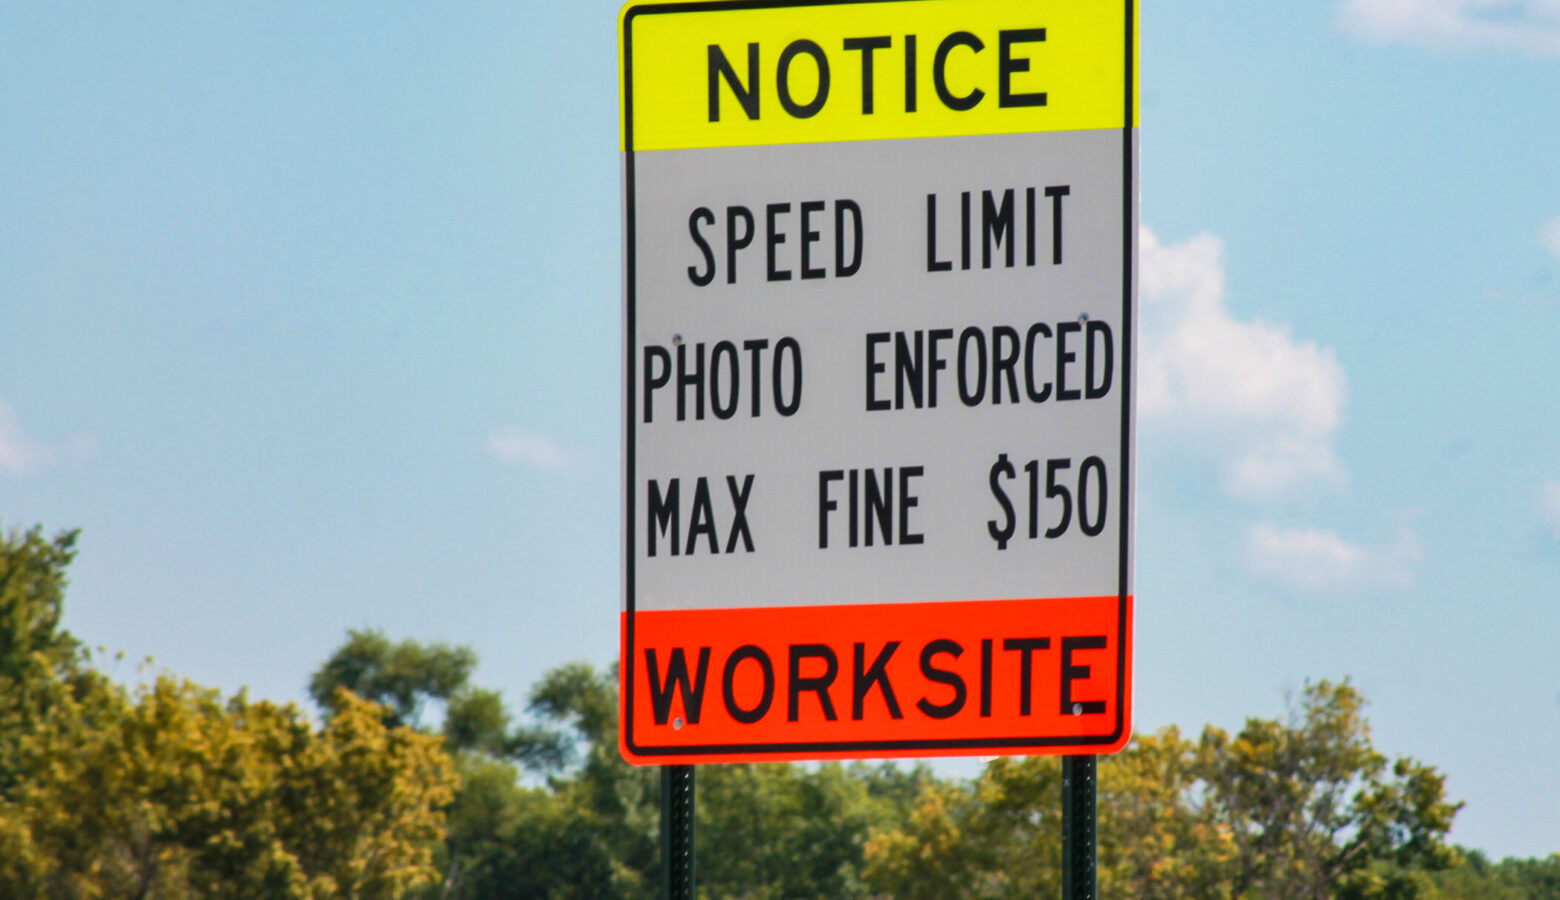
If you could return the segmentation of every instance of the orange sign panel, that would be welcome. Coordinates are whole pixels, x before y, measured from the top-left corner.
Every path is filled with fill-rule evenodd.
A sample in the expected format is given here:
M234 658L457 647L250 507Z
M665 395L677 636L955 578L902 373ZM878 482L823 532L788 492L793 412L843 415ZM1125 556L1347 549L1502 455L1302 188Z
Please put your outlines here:
M1126 744L1129 713L1130 606L1113 597L643 612L625 620L625 718L634 724L622 732L625 756L662 763L698 763L761 755L768 759L813 759L830 757L959 755L971 752L1044 753L1062 747L1078 752L1110 753Z

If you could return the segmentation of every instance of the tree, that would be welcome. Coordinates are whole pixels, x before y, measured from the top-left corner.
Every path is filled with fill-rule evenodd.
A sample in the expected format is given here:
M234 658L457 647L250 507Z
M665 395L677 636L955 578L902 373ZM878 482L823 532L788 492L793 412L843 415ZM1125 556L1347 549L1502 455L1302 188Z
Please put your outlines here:
M76 532L62 532L51 540L43 538L40 529L0 534L0 737L0 759L0 797L28 774L16 756L16 738L63 697L62 692L89 689L78 665L80 646L71 634L59 627L63 611L67 569L75 555Z
M556 729L569 733L578 766L549 778L549 786L560 806L551 824L554 834L543 833L547 840L557 841L556 831L576 834L586 830L596 838L588 843L576 841L572 844L587 856L569 863L554 859L538 870L538 889L548 885L549 891L534 896L596 896L626 900L648 900L658 895L659 785L656 769L630 767L619 754L617 736L618 710L617 671L599 672L587 663L571 663L549 670L531 692L529 709ZM598 894L577 895L564 886L567 869L586 866L610 872L610 880ZM523 853L523 835L511 845Z
M469 681L478 659L471 648L440 643L424 644L409 639L394 643L380 629L350 630L346 642L310 677L310 695L328 713L334 713L340 689L383 706L387 726L421 728L423 714L432 704L444 708L442 732L452 751L469 752L544 768L559 766L564 751L559 736L549 731L512 726L500 692L474 687Z
M1325 681L1307 685L1287 722L1251 718L1234 738L1217 728L1205 729L1199 749L1198 773L1207 788L1206 802L1220 828L1227 830L1236 847L1228 875L1233 897L1259 896L1276 900L1320 900L1331 897L1417 896L1429 886L1415 871L1445 867L1452 860L1443 840L1460 805L1444 800L1444 778L1432 768L1405 757L1390 762L1372 746L1362 698L1350 684Z
M546 788L523 786L514 764L469 750L457 754L464 782L452 806L442 887L423 895L474 900L513 898L605 898L609 900L651 900L659 895L659 770L628 766L618 753L617 675L579 662L553 668L532 688L527 709L539 723L531 730L553 736L559 765L532 773L546 775ZM762 766L702 766L699 771L700 891L710 899L867 897L862 877L863 849L870 829L901 821L929 776L925 770L867 765L806 767L770 763Z
M700 896L715 900L768 900L772 898L866 898L869 892L862 876L865 843L871 831L903 820L931 774L921 768L905 770L892 766L822 764L813 766L773 763L758 765L705 765L698 768L697 803ZM510 844L511 858L533 860L527 897L656 898L659 873L659 771L654 767L630 767L618 753L618 674L577 663L554 668L533 689L529 709L552 727L570 733L578 750L578 765L549 779L557 806L529 832L514 831ZM568 880L572 872L611 873L612 878L592 891L573 893ZM535 852L540 846L566 848L573 856Z
M1492 863L1479 851L1458 849L1456 862L1447 869L1433 874L1435 900L1552 900L1560 895L1560 852L1542 859L1508 859Z
M932 777L923 767L905 770L889 765L823 763L813 767L769 763L700 766L697 779L698 877L701 894L715 900L779 900L783 898L865 898L870 895L863 876L865 844L872 830L899 823L908 815L922 785Z
M1099 872L1102 894L1144 898L1206 898L1210 900L1348 900L1432 898L1431 873L1448 865L1453 856L1443 842L1459 805L1444 799L1444 779L1434 769L1407 758L1389 761L1371 746L1361 697L1349 684L1324 681L1307 687L1288 721L1250 719L1236 737L1210 726L1194 745L1172 728L1134 739L1123 752L1101 761L1099 794ZM1003 758L992 762L972 788L930 784L907 824L876 834L867 846L867 878L874 888L889 897L999 898L1056 894L1060 890L1060 764L1055 758Z
M4 683L0 746L6 777L0 788L0 897L392 898L435 877L430 850L442 834L442 810L452 795L455 775L438 742L407 729L386 727L382 708L343 693L334 700L340 712L317 731L296 707L250 701L243 693L226 701L216 692L166 674L131 693L97 672L71 636L58 628L73 535L44 542L36 530L0 540L0 674Z
M130 697L114 687L62 706L22 744L33 775L8 797L5 824L30 852L8 856L12 865L0 877L10 896L392 898L435 877L430 848L442 832L442 809L453 791L453 772L435 742L405 729L384 729L379 708L347 695L340 712L323 731L315 731L296 707L249 701L241 695L224 705L217 693L165 675Z
M532 690L529 710L546 724L519 730L544 737L548 750L536 764L537 755L527 756L533 775L547 774L547 787L525 787L520 782L521 770L509 759L482 751L491 741L473 741L455 752L463 783L449 811L449 835L442 862L443 884L418 896L446 900L503 900L525 898L648 900L656 896L658 797L653 771L629 768L616 754L616 679L585 664L568 664L549 671ZM444 731L447 742L457 734L447 720ZM489 720L508 722L508 715L501 710Z
M1032 762L1000 759L989 765L979 781L972 786L933 781L922 787L910 816L899 825L872 833L864 848L864 875L873 895L898 900L948 900L1006 896L1008 872L1033 874L1043 879L1048 869L1044 853L1029 857L1027 866L1008 868L1002 858L1024 854L1026 844L1045 841L1037 829L1030 842L1015 834L1003 815L987 809L981 795L993 773ZM1047 761L1037 759L1030 774L1043 776ZM1041 825L1043 814L1036 809L1028 816L1034 825ZM1033 896L1054 895L1036 891Z
M1155 733L1136 737L1124 752L1105 759L1101 767L1100 880L1104 893L1147 900L1225 900L1233 895L1223 877L1236 849L1227 831L1219 826L1215 810L1204 802L1207 794L1198 769L1197 745L1183 738L1173 725Z
M43 539L40 527L24 532L12 532L3 536L3 548L0 552L0 677L16 679L29 672L39 656L44 664L56 668L72 664L79 648L78 642L58 625L62 617L67 568L74 558L78 532L62 532L51 540Z
M970 788L939 783L929 784L906 826L878 832L867 846L869 881L875 889L895 898L997 898L1060 895L1060 848L1062 844L1061 761L1056 757L1004 757L993 760ZM1146 899L1223 897L1217 888L1222 841L1196 802L1197 787L1192 771L1195 747L1171 727L1155 735L1138 736L1122 753L1101 760L1098 794L1098 870L1101 894Z
M447 836L437 855L441 883L422 892L422 896L464 900L468 898L551 896L571 885L585 885L577 896L611 896L588 891L601 880L589 874L607 866L603 857L582 861L577 856L595 840L580 822L563 815L561 801L550 792L519 787L522 770L540 773L557 772L569 761L574 744L561 730L514 723L499 692L470 683L478 658L469 647L404 639L396 643L378 629L353 630L311 678L310 693L331 718L336 715L342 690L381 703L388 726L402 724L431 733L422 719L432 710L443 712L437 735L453 759L462 784L450 802Z

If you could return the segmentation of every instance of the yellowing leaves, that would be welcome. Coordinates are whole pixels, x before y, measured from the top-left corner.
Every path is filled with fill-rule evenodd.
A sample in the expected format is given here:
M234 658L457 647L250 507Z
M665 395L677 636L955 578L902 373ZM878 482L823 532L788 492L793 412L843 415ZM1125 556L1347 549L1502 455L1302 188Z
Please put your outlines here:
M317 728L295 706L251 701L243 694L225 700L216 692L166 674L131 692L99 673L69 633L59 629L66 569L74 554L73 532L47 541L35 530L0 536L0 897L143 898L391 898L439 878L432 859L458 779L439 739L386 724L384 710L343 691L333 698L331 719Z
M381 709L349 695L339 698L338 713L320 730L312 728L297 708L237 697L224 705L217 693L165 675L132 695L101 681L82 696L65 695L18 743L19 759L26 772L0 812L0 838L17 851L0 877L0 895L390 898L438 877L431 857L457 780L438 739L383 725Z
M1235 737L1210 726L1195 743L1172 728L1137 737L1122 753L1100 760L1098 848L1100 895L1146 900L1315 900L1319 898L1428 897L1428 874L1453 862L1443 840L1459 805L1444 800L1444 779L1433 769L1406 758L1388 763L1371 745L1361 697L1350 685L1321 682L1308 686L1287 721L1251 719ZM885 897L992 898L1057 895L1059 891L1061 766L1055 757L994 760L967 792L941 784L929 786L908 824L873 836L865 848L868 881Z

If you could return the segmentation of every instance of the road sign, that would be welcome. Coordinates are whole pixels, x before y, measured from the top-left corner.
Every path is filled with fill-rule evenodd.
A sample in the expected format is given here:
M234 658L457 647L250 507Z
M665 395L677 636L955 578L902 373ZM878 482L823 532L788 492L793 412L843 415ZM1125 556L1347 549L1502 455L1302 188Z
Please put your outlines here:
M624 211L624 566L620 745L631 763L660 764L842 757L1113 752L1128 740L1131 704L1134 273L1136 214L1136 30L1133 3L1074 0L716 0L627 5L620 18Z

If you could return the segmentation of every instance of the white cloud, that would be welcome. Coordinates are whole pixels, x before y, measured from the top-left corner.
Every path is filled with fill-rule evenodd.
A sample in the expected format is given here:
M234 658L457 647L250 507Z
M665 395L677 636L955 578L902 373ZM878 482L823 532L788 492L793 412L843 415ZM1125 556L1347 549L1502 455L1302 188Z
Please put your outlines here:
M1491 50L1560 57L1560 0L1344 0L1339 10L1345 28L1355 36L1375 43L1403 43L1448 50Z
M48 454L45 448L35 442L22 430L12 407L0 399L0 472L13 475L25 475L36 471L47 462Z
M1332 532L1315 529L1281 528L1262 522L1248 530L1246 541L1247 561L1253 571L1294 590L1306 593L1351 592L1367 589L1401 589L1413 585L1415 571L1423 560L1423 551L1415 532L1404 529L1391 544L1370 548L1348 542Z
M23 430L14 409L0 398L0 474L19 476L31 475L67 463L79 462L96 454L98 441L95 437L86 435L76 437L57 447L52 447L36 441Z
M548 436L511 427L506 427L493 434L487 441L487 450L494 457L503 462L549 471L563 471L574 467L577 462L573 455Z
M1560 217L1556 217L1545 224L1540 233L1540 243L1556 260L1560 260Z
M1560 538L1560 482L1552 481L1546 481L1540 487L1540 493L1539 497L1541 510L1546 521L1555 534L1556 538Z
M1161 243L1150 229L1140 231L1140 267L1144 350L1140 368L1139 407L1144 414L1165 416L1188 425L1223 458L1225 488L1238 495L1256 497L1280 495L1317 481L1341 482L1344 475L1331 444L1340 420L1347 390L1345 375L1333 352L1308 341L1296 341L1285 326L1235 319L1226 308L1223 245L1218 237L1204 233L1172 246Z

